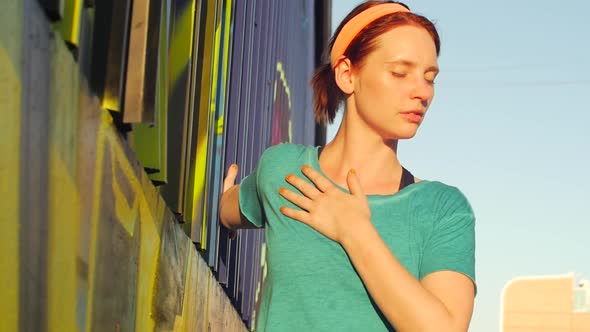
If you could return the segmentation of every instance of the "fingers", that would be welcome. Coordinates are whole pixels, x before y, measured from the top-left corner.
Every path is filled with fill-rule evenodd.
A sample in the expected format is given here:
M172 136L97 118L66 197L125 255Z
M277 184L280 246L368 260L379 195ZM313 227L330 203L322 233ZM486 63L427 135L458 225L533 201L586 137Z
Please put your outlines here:
M299 221L309 225L310 221L310 216L308 212L301 210L297 210L287 207L284 206L280 208L281 213L288 217Z
M223 192L225 192L235 184L235 180L237 176L238 172L238 165L236 164L232 164L228 170L228 171L224 180L223 187Z
M354 169L352 169L348 172L347 179L347 183L350 191L352 195L362 197L364 196L364 193L362 189L358 175Z
M323 192L326 192L334 188L333 184L327 179L318 172L312 168L308 166L304 165L301 170L302 170L303 174L313 182L316 186L319 189Z
M288 174L285 179L288 183L292 185L307 197L313 200L318 197L322 193L315 186L294 175Z
M289 190L284 188L280 188L279 193L286 199L292 203L303 209L307 211L311 210L313 204L312 200L305 196L297 194Z

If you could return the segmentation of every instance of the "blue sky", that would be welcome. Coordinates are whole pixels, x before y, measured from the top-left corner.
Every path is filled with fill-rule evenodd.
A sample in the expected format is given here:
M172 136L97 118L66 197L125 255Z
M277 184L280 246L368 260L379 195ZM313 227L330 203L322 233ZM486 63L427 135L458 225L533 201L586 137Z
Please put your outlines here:
M435 22L441 36L442 48L439 63L441 71L436 83L436 97L422 126L414 139L399 143L399 159L419 178L442 181L460 188L469 199L476 213L478 295L470 332L499 331L500 297L504 284L513 277L537 275L562 275L573 271L577 279L590 279L590 107L587 99L590 93L590 2L569 0L559 1L434 1L416 0L406 2L414 12L424 15ZM350 10L361 1L353 0L333 0L333 29ZM328 128L328 137L332 137L336 127Z

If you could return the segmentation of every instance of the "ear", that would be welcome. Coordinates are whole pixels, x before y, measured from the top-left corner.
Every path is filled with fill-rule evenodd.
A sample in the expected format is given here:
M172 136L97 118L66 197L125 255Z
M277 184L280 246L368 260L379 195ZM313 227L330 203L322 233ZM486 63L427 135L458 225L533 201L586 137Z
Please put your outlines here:
M352 65L351 61L347 58L343 57L345 58L340 59L337 64L334 68L335 75L335 79L336 83L341 90L346 94L352 94L354 91Z

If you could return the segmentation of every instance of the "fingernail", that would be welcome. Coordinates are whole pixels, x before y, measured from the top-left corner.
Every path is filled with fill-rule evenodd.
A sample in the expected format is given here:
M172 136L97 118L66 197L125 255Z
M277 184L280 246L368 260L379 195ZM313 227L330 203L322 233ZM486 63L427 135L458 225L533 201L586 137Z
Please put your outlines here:
M290 181L292 179L292 175L290 174L288 175L284 178L288 181Z
M281 187L280 189L279 187L279 192L280 194L284 194L285 189Z
M308 167L309 166L303 165L301 168L302 171L306 171Z
M237 163L236 165L235 163L231 165L232 170L233 169L236 169L237 167Z

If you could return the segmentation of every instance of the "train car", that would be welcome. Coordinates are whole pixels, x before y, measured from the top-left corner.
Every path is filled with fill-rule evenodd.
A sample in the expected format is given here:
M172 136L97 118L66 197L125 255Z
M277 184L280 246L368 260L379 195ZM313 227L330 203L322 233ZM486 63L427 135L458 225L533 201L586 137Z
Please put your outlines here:
M325 128L314 122L309 81L328 42L331 2L322 0L0 0L0 140L0 219L0 282L2 286L0 331L239 331L255 329L256 305L265 273L264 231L240 230L234 239L219 225L217 210L224 173L232 162L240 165L239 179L251 172L265 148L278 143L325 144Z

